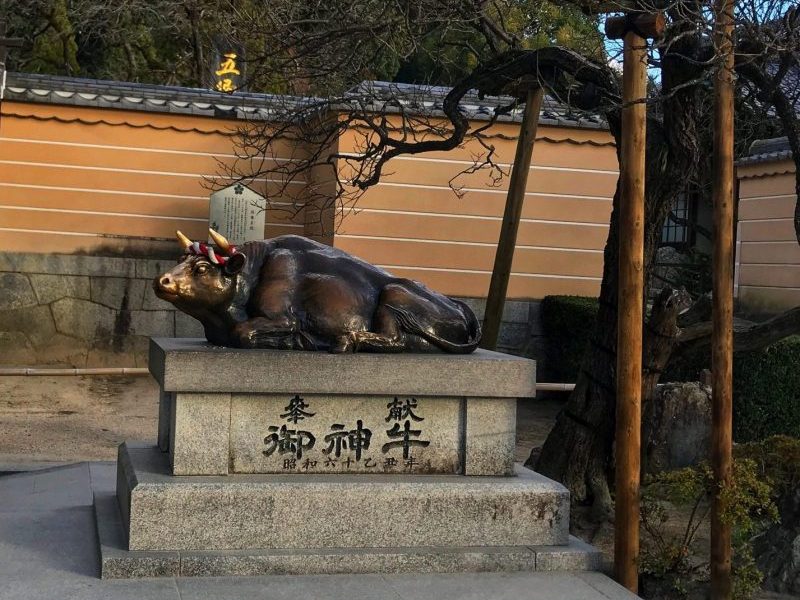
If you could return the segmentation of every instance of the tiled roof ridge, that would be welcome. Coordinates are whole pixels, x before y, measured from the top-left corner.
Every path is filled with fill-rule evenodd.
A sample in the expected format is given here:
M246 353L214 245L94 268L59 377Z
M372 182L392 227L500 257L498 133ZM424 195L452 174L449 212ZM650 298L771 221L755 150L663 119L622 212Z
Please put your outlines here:
M287 96L250 92L228 94L207 89L24 73L8 73L4 99L8 100L39 103L64 104L154 112L191 114L210 117L268 119L289 106L323 104L320 98ZM441 113L441 101L450 89L446 87L376 81L365 81L346 92L343 96L354 96L360 93L368 94L376 110L416 110L434 113ZM547 96L540 117L540 124L582 128L603 129L607 127L602 118L595 115L577 116L567 107ZM471 119L489 119L496 108L510 103L513 98L501 97L478 98L477 93L469 92L461 103L462 111ZM519 122L522 115L521 109L517 109L498 118L500 122ZM390 98L398 101L396 107L384 106L381 102Z
M228 94L206 89L58 76L22 73L8 73L4 99L26 102L62 104L154 112L194 114L201 116L236 118L270 118L272 109L314 100L257 93L246 93Z
M776 162L792 158L792 154L787 136L755 140L750 146L747 154L736 161L737 166L770 162Z

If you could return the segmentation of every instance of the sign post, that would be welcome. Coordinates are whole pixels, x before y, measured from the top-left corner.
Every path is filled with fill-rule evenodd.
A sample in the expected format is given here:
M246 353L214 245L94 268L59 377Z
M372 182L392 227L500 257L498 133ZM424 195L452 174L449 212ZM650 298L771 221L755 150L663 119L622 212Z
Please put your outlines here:
M245 83L244 70L244 49L242 45L237 43L228 41L222 38L215 40L216 57L212 71L212 87L217 91L228 93L244 90Z

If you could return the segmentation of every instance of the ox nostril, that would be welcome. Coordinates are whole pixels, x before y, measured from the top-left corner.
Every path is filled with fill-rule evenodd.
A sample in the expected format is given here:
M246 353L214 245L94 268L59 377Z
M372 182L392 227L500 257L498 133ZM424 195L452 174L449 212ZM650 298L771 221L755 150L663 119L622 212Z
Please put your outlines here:
M179 292L178 286L176 280L168 273L160 276L156 276L152 281L153 288L157 296L161 297L165 294L172 296L177 296Z

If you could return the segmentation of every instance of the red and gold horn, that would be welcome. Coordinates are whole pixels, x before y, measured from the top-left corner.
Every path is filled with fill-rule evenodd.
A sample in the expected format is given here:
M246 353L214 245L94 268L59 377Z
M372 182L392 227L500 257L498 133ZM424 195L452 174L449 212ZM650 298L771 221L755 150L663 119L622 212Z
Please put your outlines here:
M228 240L223 236L214 230L213 229L209 229L210 236L221 250L226 254L230 253L232 246Z
M176 236L182 248L186 250L191 246L193 242L179 230L176 232Z

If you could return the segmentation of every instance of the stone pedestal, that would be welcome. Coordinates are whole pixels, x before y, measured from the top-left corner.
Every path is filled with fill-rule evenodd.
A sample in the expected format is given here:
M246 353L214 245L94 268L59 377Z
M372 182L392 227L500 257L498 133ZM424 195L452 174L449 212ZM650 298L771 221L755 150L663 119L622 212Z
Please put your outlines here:
M216 347L191 339L153 339L150 354L150 370L161 386L159 446L169 454L173 475L221 475L247 473L427 473L504 476L513 474L516 398L535 395L535 362L483 350L468 355L420 354L355 354L339 355L311 352L240 350Z
M150 370L161 387L158 447L123 443L118 457L117 499L96 498L103 577L293 573L510 570L597 567L600 555L568 536L569 496L564 487L513 463L516 398L534 395L535 367L533 361L481 350L470 355L357 354L353 355L227 349L212 346L200 340L156 339L151 341Z

